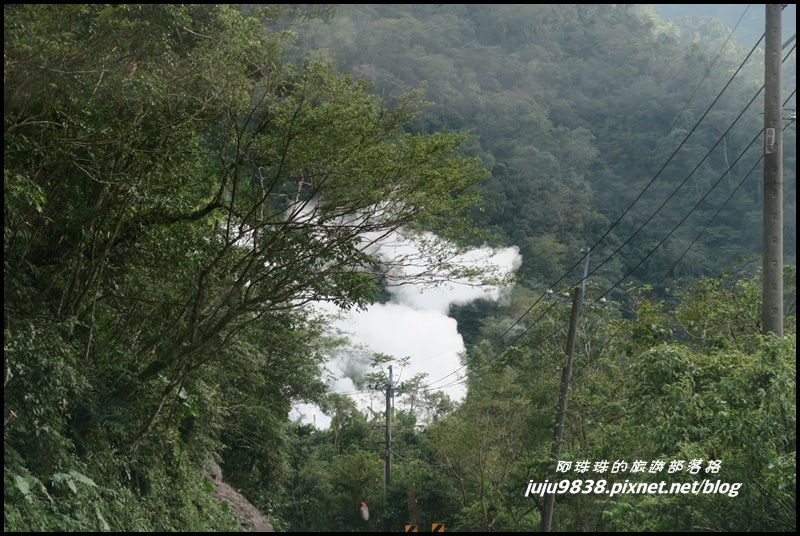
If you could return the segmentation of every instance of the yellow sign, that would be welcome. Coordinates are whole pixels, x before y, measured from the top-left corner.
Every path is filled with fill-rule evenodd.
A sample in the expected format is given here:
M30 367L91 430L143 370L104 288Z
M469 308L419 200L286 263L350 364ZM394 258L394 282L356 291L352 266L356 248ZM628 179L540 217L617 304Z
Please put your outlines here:
M405 525L405 532L418 532L418 530L417 526L413 525Z
M434 523L433 522L431 531L434 532L445 532L445 525L440 523Z

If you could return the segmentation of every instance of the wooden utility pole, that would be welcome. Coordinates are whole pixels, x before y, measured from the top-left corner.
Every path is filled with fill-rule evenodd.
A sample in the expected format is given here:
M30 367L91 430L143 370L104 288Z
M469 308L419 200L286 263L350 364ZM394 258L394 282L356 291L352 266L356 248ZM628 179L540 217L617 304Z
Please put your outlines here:
M557 463L560 455L562 437L566 413L574 350L578 321L583 301L583 292L585 281L584 276L584 283L573 290L573 299L565 358L562 370L561 385L554 432L554 439L551 452L552 463ZM555 498L555 493L546 494L540 531L545 533L550 531ZM555 464L550 471L551 476L555 476Z
M783 125L781 88L782 56L782 40L781 17L784 5L779 4L767 4L765 16L765 92L764 107L765 131L763 199L762 308L761 312L762 334L772 333L783 337L783 208L782 129Z

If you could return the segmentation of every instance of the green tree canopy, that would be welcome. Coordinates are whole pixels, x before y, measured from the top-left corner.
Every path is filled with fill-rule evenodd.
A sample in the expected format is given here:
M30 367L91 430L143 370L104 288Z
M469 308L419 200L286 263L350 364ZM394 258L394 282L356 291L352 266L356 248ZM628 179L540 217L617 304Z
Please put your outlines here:
M150 494L160 467L144 452L161 453L184 441L198 457L218 449L222 440L232 449L258 445L263 456L231 456L231 468L247 473L247 463L259 463L260 478L280 476L285 442L282 432L291 401L321 398L322 346L318 324L302 307L311 301L331 301L344 308L365 305L375 299L381 284L402 276L398 268L410 258L381 258L377 245L387 236L419 237L443 274L457 275L461 268L447 262L457 249L452 242L432 240L423 230L450 239L468 236L462 213L476 200L472 187L487 174L478 159L461 156L458 147L466 138L449 134L414 135L403 130L423 105L417 92L375 98L364 83L348 75L337 75L320 60L291 65L281 59L291 32L268 31L264 23L316 14L300 8L252 9L248 16L233 5L119 5L17 5L4 8L4 365L13 377L4 393L14 449L31 453L26 468L43 479L73 462L69 460L104 441L110 450L124 451L116 477L129 479L139 494ZM9 477L24 471L18 464Z

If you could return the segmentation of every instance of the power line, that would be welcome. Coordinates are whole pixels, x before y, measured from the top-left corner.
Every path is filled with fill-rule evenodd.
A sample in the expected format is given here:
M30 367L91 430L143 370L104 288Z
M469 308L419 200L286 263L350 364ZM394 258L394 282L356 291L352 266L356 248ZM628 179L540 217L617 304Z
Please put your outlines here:
M719 93L691 130L637 197L603 235L595 243L591 249L595 249L598 244L607 237L610 233L620 222L624 217L641 198L689 139L724 93L765 36L762 34L761 38L751 50ZM611 254L590 272L594 273L612 258L655 217L655 216L677 193L699 167L708 157L730 131L737 122L760 93L762 87L745 108L712 148L708 151L701 161L686 178L659 207L644 224L619 247ZM603 297L620 284L637 268L658 249L697 208L728 173L731 169L728 169L709 191L681 221L654 249L620 280L616 283L603 294ZM538 317L519 335L509 344L502 350L495 351L492 357L480 365L480 368L484 368L500 356L505 349L513 345L531 329L537 325L540 320L546 316L555 304L553 304ZM541 296L507 329L490 343L490 349L494 348L507 335L530 314L530 313L541 300ZM435 385L465 369L469 365L465 364L452 372L421 387L432 389L441 389L465 383L466 379L461 378L445 385L437 387ZM568 276L583 259L583 257L555 282L554 287ZM668 274L685 255L688 250L688 248L670 269L659 284L665 279ZM710 66L700 83L701 85L711 68ZM681 111L678 117L683 113L688 105L688 100L687 103ZM689 100L691 101L697 91L697 87ZM690 245L690 247L699 239L699 235ZM473 373L474 379L478 379L484 375L482 373L475 378ZM737 159L734 164L745 154L743 152ZM795 38L793 37L785 43L787 44ZM714 62L719 59L719 52ZM720 210L726 205L724 203ZM752 141L748 148L752 145ZM360 393L364 391L356 391Z
M739 190L763 159L763 154L757 161L756 161L748 172L704 226L674 263L668 269L650 292L651 295L666 279L671 272L696 243L699 239L708 229L713 222L722 211L722 210ZM600 350L600 354L622 330L623 326L620 326L609 338ZM796 88L790 97L796 94ZM784 103L784 105L790 100L788 99ZM763 130L759 133L759 137L763 132ZM784 129L788 128L787 124Z
M651 186L681 149L707 116L737 75L764 38L764 34L750 51L731 77L687 135L639 194L611 226L589 249L596 250L599 245L621 221ZM641 230L660 210L667 203L665 202L659 208L634 234L601 263L600 267L609 260ZM583 257L576 263L550 287L554 288L563 280L583 261ZM504 336L541 301L541 297L513 324L498 339ZM684 181L667 200L671 199L689 177ZM722 138L714 146L719 144ZM757 95L753 97L754 101Z
M594 250L610 233L641 198L698 128L747 62L764 38L764 33L737 68L712 102L683 140L659 169L645 187L623 213L599 239L589 249ZM661 210L677 193L730 131L757 97L763 89L763 85L744 109L686 178L639 228L613 252L590 272L594 273L612 258L640 232ZM491 349L500 341L532 311L542 298L540 297L508 328L489 345ZM585 255L577 262L550 287L555 287L571 273L584 259ZM455 374L467 367L463 365L455 371L430 383L431 386ZM515 342L535 325L547 312L538 318L516 338ZM457 382L440 388L456 385L463 382Z
M727 169L704 195L696 202L694 206L668 234L637 264L630 270L616 283L600 296L605 296L625 280L634 271L639 267L656 251L663 245L666 241L699 207L705 200L731 171L734 166L739 162L760 137L763 131L760 131ZM762 86L740 113L731 125L721 136L717 142L706 154L700 162L687 177L670 196L659 208L659 211L686 182L724 138L752 104L764 88ZM712 218L673 265L659 282L659 286L665 280L668 275L696 242L730 200L733 194L740 188L744 181L752 172L754 168L753 167L720 207ZM512 346L526 334L531 329L535 326L538 321L550 311L549 307L541 316L516 337L512 343L507 346ZM540 298L522 316L514 325L517 325L532 309L542 299ZM502 351L499 351L487 361L483 363L484 366L492 362L499 357ZM457 381L438 388L443 388L453 386L463 382ZM615 254L623 247L621 245L611 256L601 263L601 265L609 260ZM784 62L794 50L795 46L784 56ZM494 341L497 342L509 332L510 328ZM491 370L487 368L485 373L473 378L478 379L489 372ZM796 91L793 91L789 98L787 98L784 104L789 101ZM600 267L598 266L590 273L593 273ZM650 221L649 219L637 232ZM761 159L759 159L754 166L755 167Z
M663 143L668 137L677 122L686 110L701 86L708 76L713 67L719 59L723 51L732 38L735 32L751 5L752 4L748 4L734 27L730 32L728 37L722 45L714 59L706 70L702 78L693 91L681 110L675 118L669 128L667 134L663 137L654 150L653 154L657 153ZM762 35L761 40L766 36ZM756 45L760 44L760 40Z

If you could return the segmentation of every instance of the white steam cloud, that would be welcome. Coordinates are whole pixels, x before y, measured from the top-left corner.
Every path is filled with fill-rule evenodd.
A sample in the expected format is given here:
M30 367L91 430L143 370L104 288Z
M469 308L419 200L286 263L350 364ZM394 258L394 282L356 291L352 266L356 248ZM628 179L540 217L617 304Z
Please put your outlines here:
M463 268L463 275L450 278L431 273L431 266L425 263L426 251L394 234L391 239L372 244L373 252L390 266L395 280L412 279L414 283L402 284L387 287L392 299L387 303L373 305L364 310L347 312L335 323L335 327L349 334L353 345L368 348L368 353L383 353L397 358L410 357L409 364L404 370L394 370L395 380L402 381L420 373L427 373L426 383L435 383L455 401L461 401L466 393L461 366L460 354L465 350L463 341L457 330L456 320L447 316L451 304L463 305L478 299L499 300L510 278L519 267L522 260L517 247L498 249L485 247L471 250L450 258L450 266ZM366 357L333 356L328 366L334 378L330 384L333 392L354 393L357 389L351 378L358 373L358 367L366 367ZM296 406L291 417L315 424L318 428L328 428L331 419L314 407L306 404ZM495 276L489 284L469 278L476 268L489 269ZM359 407L374 404L375 395L355 395ZM331 313L330 306L322 305ZM426 240L436 238L429 235Z

